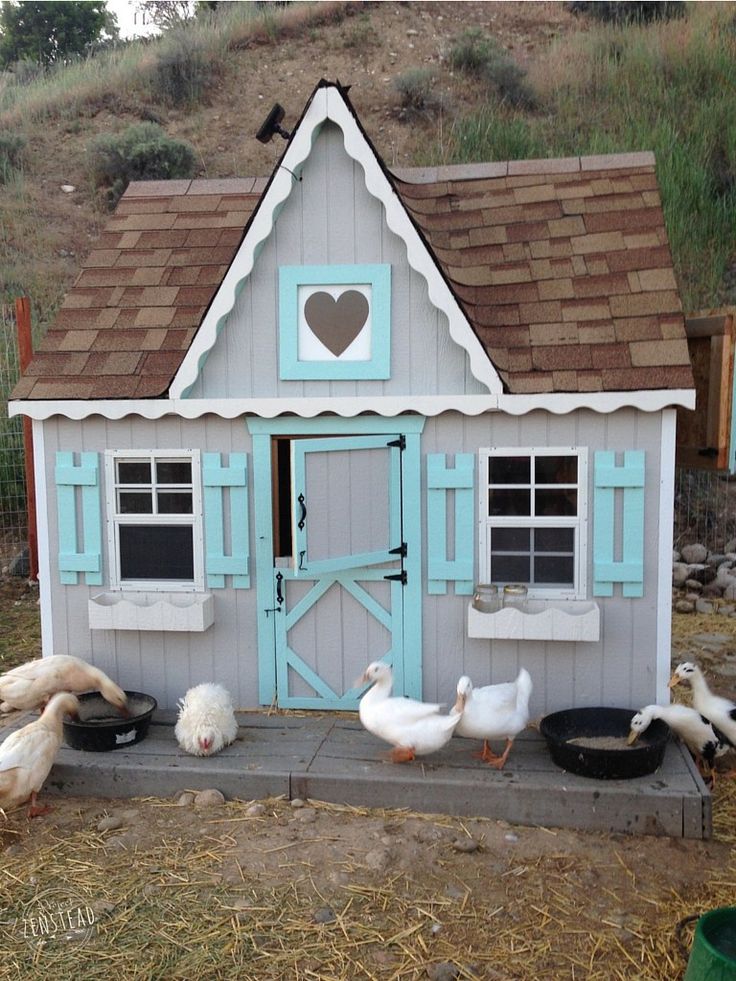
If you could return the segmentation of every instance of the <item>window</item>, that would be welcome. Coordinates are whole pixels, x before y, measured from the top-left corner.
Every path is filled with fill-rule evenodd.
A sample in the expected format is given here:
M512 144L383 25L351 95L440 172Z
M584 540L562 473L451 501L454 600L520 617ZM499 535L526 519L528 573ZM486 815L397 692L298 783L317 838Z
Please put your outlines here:
M199 451L194 450L161 452L141 451L108 451L106 458L108 498L108 534L111 562L111 586L124 589L203 589L201 509Z
M494 448L480 451L480 581L502 584L518 582L528 584L530 596L549 597L586 598L587 451L573 448L513 449Z

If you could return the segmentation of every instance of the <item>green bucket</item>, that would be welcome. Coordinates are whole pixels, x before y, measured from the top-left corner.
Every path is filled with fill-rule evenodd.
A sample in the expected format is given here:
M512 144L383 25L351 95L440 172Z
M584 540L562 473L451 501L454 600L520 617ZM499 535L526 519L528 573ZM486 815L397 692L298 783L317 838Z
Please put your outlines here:
M736 907L721 907L704 914L698 919L684 981L736 981Z

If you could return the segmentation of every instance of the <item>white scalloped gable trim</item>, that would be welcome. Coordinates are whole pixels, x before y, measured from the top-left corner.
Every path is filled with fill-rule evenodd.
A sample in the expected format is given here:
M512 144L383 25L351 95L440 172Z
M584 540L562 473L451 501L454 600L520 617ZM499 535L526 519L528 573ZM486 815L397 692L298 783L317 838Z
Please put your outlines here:
M339 88L324 85L316 90L258 207L244 239L170 387L170 397L175 400L187 397L235 304L244 283L254 266L259 252L272 230L278 215L293 188L294 178L308 157L321 126L329 119L342 129L345 150L363 169L367 191L384 205L387 226L405 243L409 265L426 280L430 301L448 317L450 338L467 352L472 375L493 394L502 394L503 388L501 380L453 294L391 185Z

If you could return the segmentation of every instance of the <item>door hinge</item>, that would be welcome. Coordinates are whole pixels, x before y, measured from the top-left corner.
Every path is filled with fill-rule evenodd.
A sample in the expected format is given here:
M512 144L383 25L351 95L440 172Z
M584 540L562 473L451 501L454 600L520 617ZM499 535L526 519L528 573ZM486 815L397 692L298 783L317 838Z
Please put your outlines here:
M404 569L400 573L383 576L384 580L401 582L402 586L407 584L407 573Z
M400 451L404 451L406 447L406 438L404 434L401 434L396 440L388 441L386 445L389 447L398 447Z
M403 558L407 557L407 543L402 541L401 545L395 548L389 549L388 554L393 555L399 556Z

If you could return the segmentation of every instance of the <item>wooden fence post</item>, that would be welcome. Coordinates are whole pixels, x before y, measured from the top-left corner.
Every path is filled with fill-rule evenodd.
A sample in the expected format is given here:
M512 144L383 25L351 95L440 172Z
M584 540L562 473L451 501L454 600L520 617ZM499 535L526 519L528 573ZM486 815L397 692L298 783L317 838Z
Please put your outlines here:
M28 524L29 579L34 581L38 580L38 550L35 485L33 449L32 421L24 415L23 420L23 433L25 464L27 520ZM33 357L30 301L28 297L21 297L15 299L15 305L20 369L24 372Z

